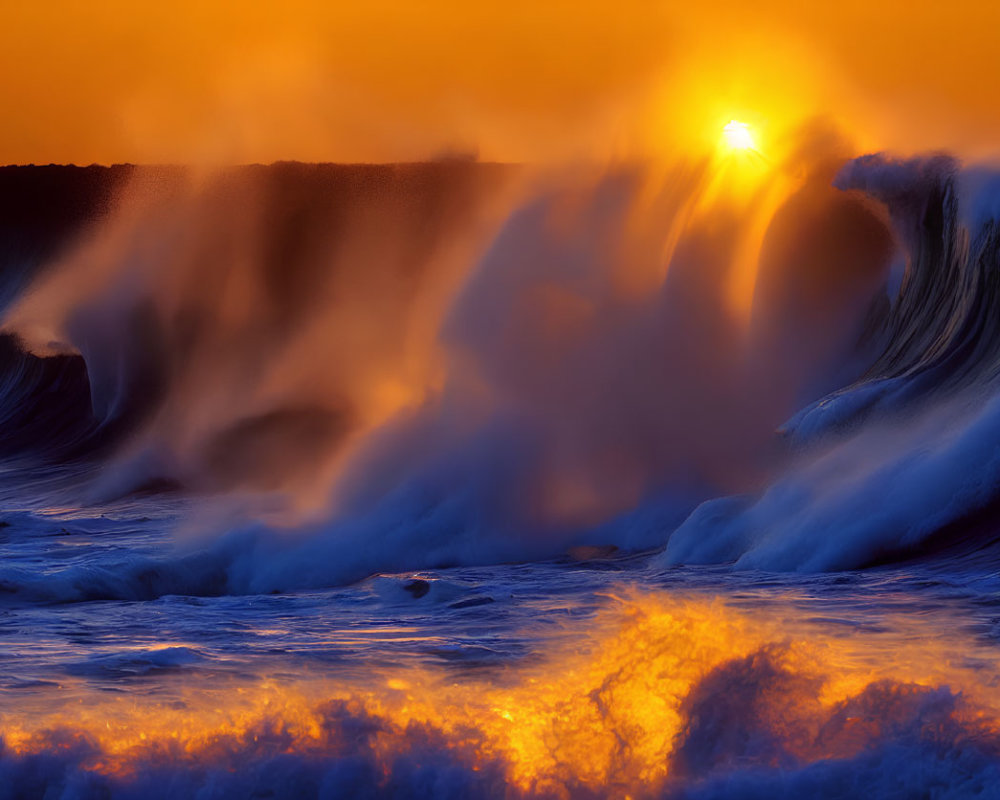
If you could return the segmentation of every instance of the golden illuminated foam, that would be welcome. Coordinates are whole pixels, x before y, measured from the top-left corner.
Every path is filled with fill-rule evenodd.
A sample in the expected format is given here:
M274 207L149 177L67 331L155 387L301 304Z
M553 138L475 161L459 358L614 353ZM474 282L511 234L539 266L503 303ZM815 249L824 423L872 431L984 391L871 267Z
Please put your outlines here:
M734 150L751 150L755 149L755 144L754 139L749 127L746 123L735 120L732 120L723 127L723 137L728 147Z
M567 631L543 661L469 677L427 668L372 672L363 680L311 676L222 686L216 678L165 692L111 696L95 690L81 691L73 701L60 694L50 705L1 712L0 725L7 750L14 755L53 750L75 741L88 744L83 768L110 777L127 777L148 766L237 768L248 759L287 752L311 759L366 758L387 781L397 759L434 753L467 770L499 769L508 787L565 799L581 790L636 797L732 759L767 768L794 757L802 765L829 758L849 758L895 735L892 731L930 724L969 739L997 741L1000 716L999 690L982 677L996 672L996 658L947 629L945 621L889 615L880 633L829 633L797 612L773 607L743 613L716 601L641 595L622 598L579 631ZM931 692L941 692L952 704L927 724L915 709ZM778 745L774 751L739 752L740 742L753 733ZM721 731L734 731L730 745L716 743Z

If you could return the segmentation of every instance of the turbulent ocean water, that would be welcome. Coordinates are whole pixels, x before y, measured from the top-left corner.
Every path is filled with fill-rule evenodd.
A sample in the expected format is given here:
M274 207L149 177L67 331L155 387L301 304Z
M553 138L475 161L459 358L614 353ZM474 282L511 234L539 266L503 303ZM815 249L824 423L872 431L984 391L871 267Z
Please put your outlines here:
M1000 173L937 155L904 160L883 154L845 160L810 138L781 165L731 157L565 173L460 161L382 166L275 164L210 172L141 166L0 168L0 798L547 798L1000 797Z

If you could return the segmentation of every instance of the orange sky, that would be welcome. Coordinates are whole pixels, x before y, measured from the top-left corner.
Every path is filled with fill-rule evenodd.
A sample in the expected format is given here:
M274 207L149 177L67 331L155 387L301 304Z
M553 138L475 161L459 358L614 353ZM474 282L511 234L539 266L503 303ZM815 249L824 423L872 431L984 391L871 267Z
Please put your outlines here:
M1000 151L1000 104L995 101L1000 69L1000 11L994 2L734 2L677 3L651 0L364 0L315 0L136 3L132 0L53 0L47 3L0 0L4 28L0 33L0 163L137 161L408 160L475 151L484 159L532 161L666 151L695 142L731 117L748 117L763 130L781 128L816 114L832 115L864 148L887 147L904 150L946 147L972 157Z

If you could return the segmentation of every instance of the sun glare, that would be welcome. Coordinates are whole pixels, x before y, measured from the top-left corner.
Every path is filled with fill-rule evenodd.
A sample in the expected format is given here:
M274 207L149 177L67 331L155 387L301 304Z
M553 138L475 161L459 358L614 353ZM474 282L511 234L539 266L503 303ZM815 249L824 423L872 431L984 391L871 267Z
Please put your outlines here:
M723 135L725 142L730 149L737 150L750 150L755 149L755 145L753 137L749 127L746 123L740 122L736 120L732 120L723 127Z

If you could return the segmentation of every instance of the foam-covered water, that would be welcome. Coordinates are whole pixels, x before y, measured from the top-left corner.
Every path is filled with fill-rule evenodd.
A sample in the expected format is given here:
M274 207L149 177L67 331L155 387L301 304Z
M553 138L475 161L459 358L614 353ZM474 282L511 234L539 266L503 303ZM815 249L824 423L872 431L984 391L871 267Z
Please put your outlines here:
M724 566L663 568L654 557L592 553L543 562L375 575L351 586L276 594L202 596L146 593L148 560L166 544L169 516L135 518L120 510L94 518L62 513L10 515L1 546L5 571L0 613L2 722L7 744L0 763L9 797L56 791L57 796L387 796L770 796L785 792L830 796L992 796L996 768L1000 587L995 570L965 563L960 571L932 564L810 575L734 570ZM22 586L46 586L49 595L8 592L14 574ZM617 737L625 751L604 764L608 736ZM580 732L575 714L602 727ZM434 719L418 709L428 703L442 714ZM124 588L113 576L140 574Z

